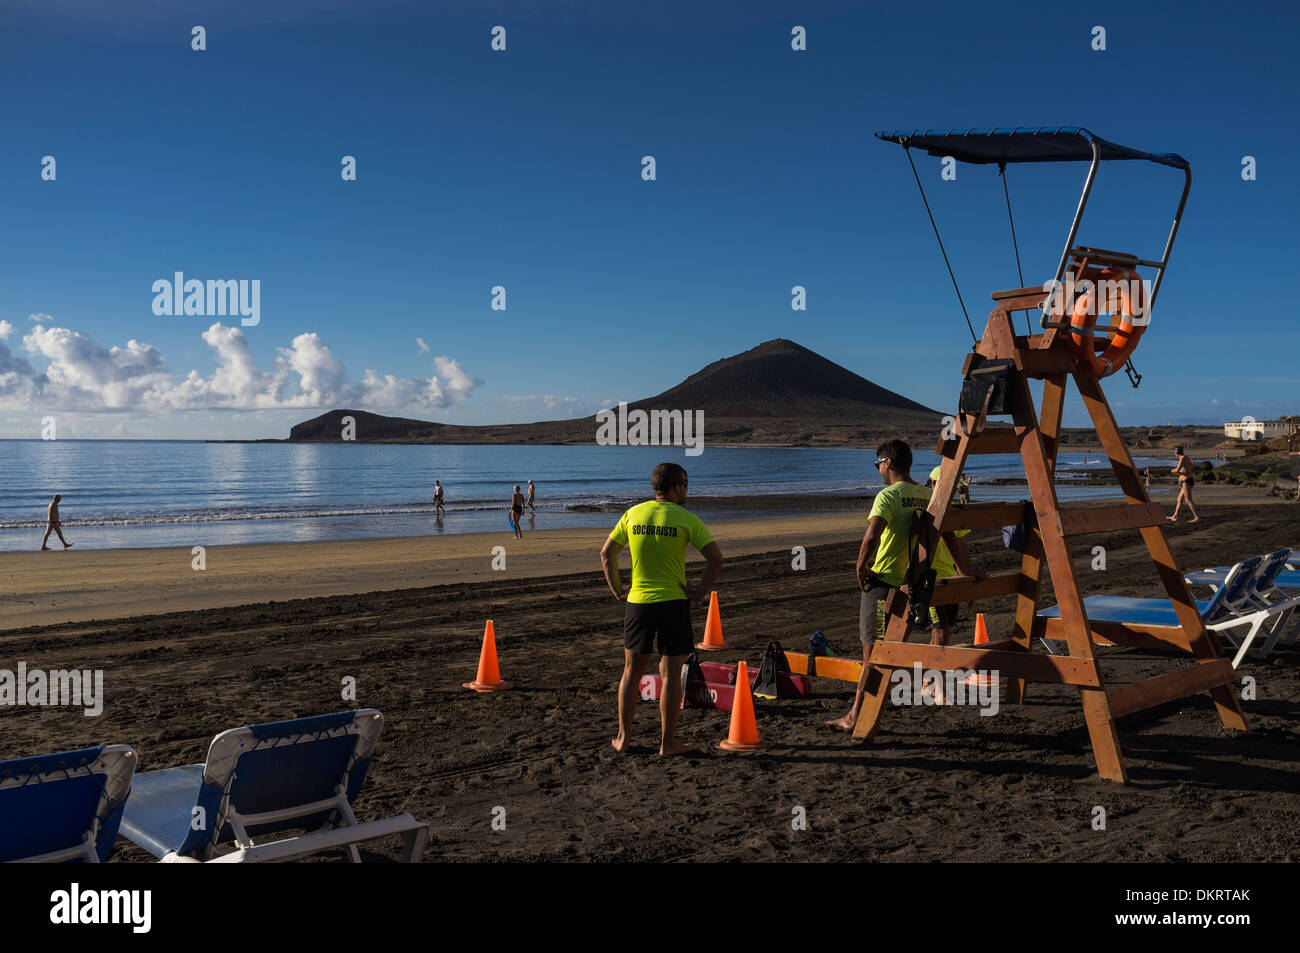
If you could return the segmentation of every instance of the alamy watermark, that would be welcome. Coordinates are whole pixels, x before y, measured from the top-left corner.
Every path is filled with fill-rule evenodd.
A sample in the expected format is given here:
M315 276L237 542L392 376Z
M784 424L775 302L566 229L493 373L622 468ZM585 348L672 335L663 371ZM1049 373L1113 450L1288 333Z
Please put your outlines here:
M151 285L154 293L153 314L160 316L212 316L241 315L241 326L250 327L260 324L260 279L229 279L213 280L185 279L182 272L175 272L172 280L158 279Z
M704 410L628 410L627 402L619 402L617 410L602 410L596 414L597 429L596 443L601 446L685 446L685 456L700 456L703 452L704 430Z
M152 892L148 889L109 889L81 888L78 882L72 882L68 888L53 891L50 895L51 908L49 915L50 923L56 925L130 925L134 934L150 933L151 927Z
M1042 289L1048 296L1041 307L1048 316L1061 318L1069 308L1077 312L1082 299L1088 316L1110 313L1109 309L1122 302L1130 309L1123 319L1135 326L1147 326L1150 320L1150 285L1143 279L1103 279L1095 282L1085 279L1076 284L1074 272L1066 272L1064 283L1055 279L1044 282Z
M83 707L85 717L99 716L103 710L103 670L54 669L50 670L34 669L29 671L26 662L19 662L16 670L0 669L0 706Z
M980 707L980 716L993 716L999 711L999 680L996 672L982 672L960 669L949 670L923 669L920 662L915 662L911 669L899 668L894 670L891 676L890 698L892 703L899 706L942 705L974 705ZM971 679L970 676L988 676Z

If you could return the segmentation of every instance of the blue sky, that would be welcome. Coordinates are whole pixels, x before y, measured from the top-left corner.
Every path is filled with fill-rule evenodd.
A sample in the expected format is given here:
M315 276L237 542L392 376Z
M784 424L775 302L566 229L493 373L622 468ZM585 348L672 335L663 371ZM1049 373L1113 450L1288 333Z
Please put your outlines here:
M0 13L0 143L0 436L38 437L42 415L57 416L60 436L267 437L344 401L377 411L465 424L553 418L658 393L711 361L786 336L881 384L938 409L954 404L969 338L902 149L873 139L877 129L1078 124L1121 144L1188 157L1196 178L1154 321L1135 357L1143 387L1117 379L1108 390L1122 423L1208 422L1300 412L1300 329L1290 289L1298 243L1296 7L1279 3L1232 9L1220 4L754 3L155 3L7 2ZM976 328L983 329L991 290L1019 285L996 168L959 165L956 182L940 182L938 158L915 156ZM1164 166L1103 165L1079 241L1159 257L1182 179ZM1052 275L1087 166L1059 163L1008 170L1026 283L1039 284ZM189 278L260 280L260 324L231 331L239 320L154 314L152 283L179 270ZM808 311L791 311L790 288L807 287ZM340 180L343 155L357 157L357 181ZM807 28L807 51L791 51L790 29ZM656 157L657 181L641 180L641 156ZM490 30L506 27L507 52L492 52ZM506 287L507 311L490 309L492 286ZM207 51L191 50L193 25L207 28ZM1255 156L1259 178L1243 182L1240 162ZM57 180L41 180L43 156L55 156ZM1095 25L1106 27L1106 51L1090 49ZM1076 400L1066 422L1084 422Z

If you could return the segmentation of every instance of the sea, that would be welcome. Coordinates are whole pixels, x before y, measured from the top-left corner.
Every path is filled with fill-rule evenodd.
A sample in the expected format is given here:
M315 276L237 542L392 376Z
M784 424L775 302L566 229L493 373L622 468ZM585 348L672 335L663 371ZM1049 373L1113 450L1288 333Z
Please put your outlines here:
M869 497L881 488L871 449L708 447L700 456L686 457L682 448L598 446L465 446L61 440L0 440L0 551L39 550L47 505L58 492L65 537L81 550L334 540L509 531L507 509L514 485L536 481L536 516L525 515L523 531L613 525L624 508L652 496L648 478L654 465L665 460L680 463L690 472L688 507L707 520L782 517L818 508L861 508L865 519ZM974 479L972 500L1016 500L1028 497L1026 485L989 483L1025 477L1019 456L973 456L966 470ZM1058 462L1058 494L1066 501L1117 496L1115 488L1075 485L1084 470L1106 465L1103 457L1063 452ZM917 451L912 475L922 482L939 459L933 452ZM435 478L443 483L447 513L438 519L432 500ZM1168 457L1135 459L1138 466L1170 467Z

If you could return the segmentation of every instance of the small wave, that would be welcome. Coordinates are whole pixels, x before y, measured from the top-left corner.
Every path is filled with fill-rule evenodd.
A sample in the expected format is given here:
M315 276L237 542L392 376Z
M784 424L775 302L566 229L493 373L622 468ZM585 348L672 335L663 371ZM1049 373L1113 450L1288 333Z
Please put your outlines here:
M61 524L66 527L157 525L246 521L305 519L399 515L434 515L437 509L432 505L412 506L399 505L387 507L368 507L301 510L233 511L168 514L144 514L116 517L92 517L76 519L62 519ZM443 508L448 512L486 511L509 508L506 502L493 502L478 505L460 504L448 505ZM0 529L44 528L45 520L0 520ZM551 509L568 508L552 505Z

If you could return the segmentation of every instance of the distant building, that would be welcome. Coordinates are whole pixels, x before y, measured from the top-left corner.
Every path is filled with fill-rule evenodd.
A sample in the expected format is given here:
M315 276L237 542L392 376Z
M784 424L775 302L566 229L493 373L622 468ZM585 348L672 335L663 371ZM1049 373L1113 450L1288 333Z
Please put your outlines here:
M1267 440L1277 436L1285 436L1291 432L1291 421L1287 419L1264 421L1258 421L1248 418L1241 421L1226 422L1224 426L1224 434L1230 438L1244 440Z

